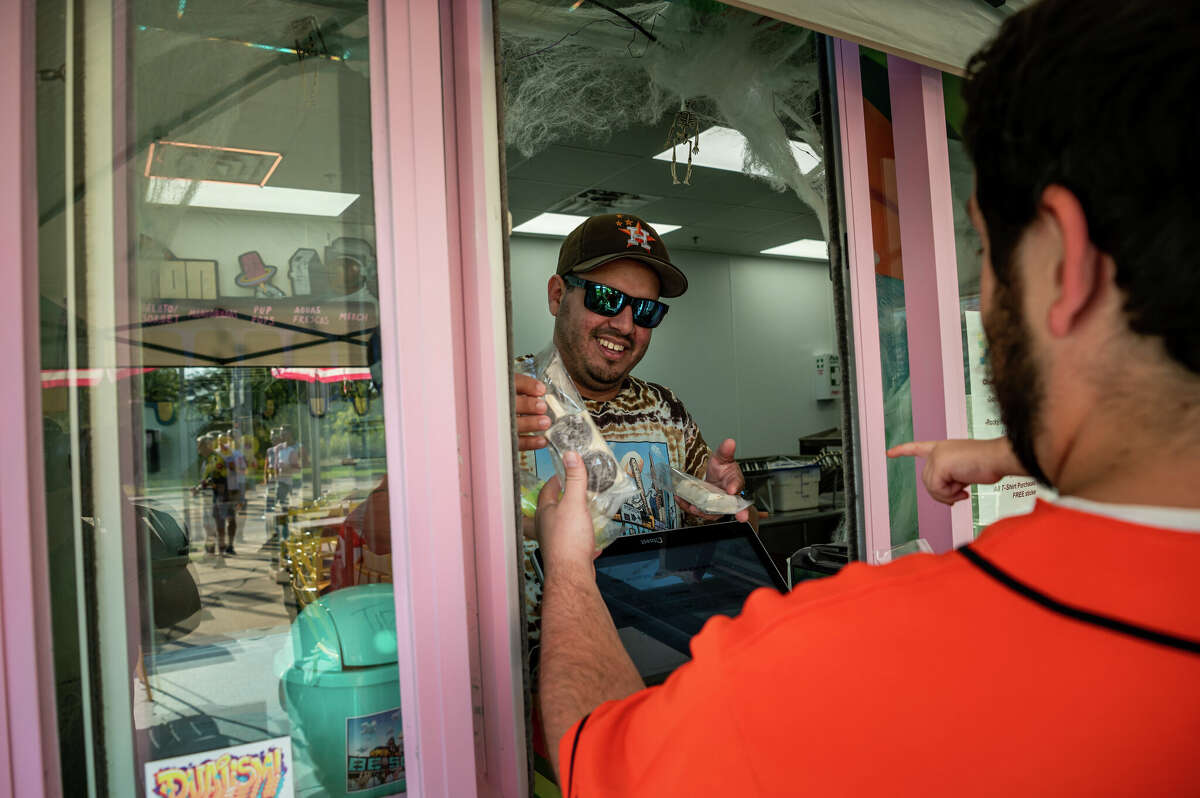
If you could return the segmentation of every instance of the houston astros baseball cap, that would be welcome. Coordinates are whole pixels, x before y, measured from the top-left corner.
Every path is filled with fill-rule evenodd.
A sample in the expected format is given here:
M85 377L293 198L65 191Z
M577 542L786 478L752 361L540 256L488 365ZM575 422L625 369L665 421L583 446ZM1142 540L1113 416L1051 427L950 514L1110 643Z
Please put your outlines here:
M586 273L609 262L624 259L631 259L644 263L656 272L660 280L660 296L664 298L678 297L687 290L688 284L685 275L671 263L669 253L660 236L648 223L634 215L619 213L592 216L575 228L565 239L560 249L557 271L558 275Z

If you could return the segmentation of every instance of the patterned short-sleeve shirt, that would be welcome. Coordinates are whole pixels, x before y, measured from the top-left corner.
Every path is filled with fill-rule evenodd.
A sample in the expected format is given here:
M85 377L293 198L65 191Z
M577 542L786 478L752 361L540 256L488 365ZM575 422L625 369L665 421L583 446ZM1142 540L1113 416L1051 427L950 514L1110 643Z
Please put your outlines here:
M705 477L710 451L697 425L680 400L668 387L629 376L616 396L608 400L585 400L588 411L619 463L633 479L639 492L621 507L620 516L609 523L620 527L621 535L676 528L690 523L675 502L670 472L672 466L700 478ZM542 589L535 576L533 557L537 542L525 540L526 597L531 639L538 636L539 625L536 621ZM521 453L521 467L544 481L555 473L549 451L543 450Z

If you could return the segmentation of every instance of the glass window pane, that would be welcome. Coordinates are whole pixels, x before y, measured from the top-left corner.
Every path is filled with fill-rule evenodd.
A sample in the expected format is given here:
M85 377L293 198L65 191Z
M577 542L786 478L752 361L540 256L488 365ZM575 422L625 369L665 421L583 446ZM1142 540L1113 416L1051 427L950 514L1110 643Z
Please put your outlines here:
M974 188L973 169L961 138L962 125L966 109L962 94L962 78L943 73L943 89L947 126L949 166L954 213L954 228L962 323L968 434L970 438L993 438L1004 434L1004 428L990 383L986 360L987 350L980 307L981 241L971 222L967 207ZM1031 477L1008 477L993 485L976 485L971 490L973 528L976 536L988 525L1001 518L1029 512L1035 503L1036 486Z
M532 16L526 3L502 0L498 7L508 209L511 213L512 341L516 356L559 348L597 428L637 490L606 519L606 537L655 533L704 523L678 505L670 467L703 476L711 449L732 437L748 494L758 506L760 539L782 572L797 552L846 548L840 351L827 242L826 171L836 150L821 132L826 101L820 75L825 41L810 31L719 3L548 6ZM671 310L648 336L596 326L627 354L605 355L582 328L594 314L575 293L562 300L583 315L547 311L547 287L568 234L591 217L591 228L619 231L613 247L622 255L648 243L628 230L645 230L687 278L686 294L645 270L646 285L623 285L620 259L583 275L634 296L662 298ZM526 500L525 591L532 670L537 668L541 589L532 537L532 505ZM520 453L523 498L529 501L556 466L545 448ZM536 794L554 795L548 761L535 759ZM613 24L635 23L615 36Z
M165 796L210 778L277 787L296 795L391 795L404 791L404 758L395 633L381 385L378 378L379 316L372 179L366 3L69 3L39 2L38 62L55 66L38 84L41 317L47 484L57 684L66 794L137 794L153 788Z
M862 46L860 54L873 240L876 265L876 282L884 403L886 444L888 448L913 439L913 422L899 214L887 56L880 52ZM893 547L918 538L916 475L911 459L902 458L887 460L890 527Z

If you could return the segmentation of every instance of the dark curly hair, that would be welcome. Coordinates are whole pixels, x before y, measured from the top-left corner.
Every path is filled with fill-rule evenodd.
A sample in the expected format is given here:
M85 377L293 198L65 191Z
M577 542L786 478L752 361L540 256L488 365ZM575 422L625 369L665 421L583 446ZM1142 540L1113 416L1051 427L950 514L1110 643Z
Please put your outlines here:
M1041 194L1050 185L1062 185L1078 198L1086 215L1092 242L1115 260L1117 284L1126 296L1125 309L1131 331L1161 338L1169 355L1194 374L1200 374L1200 146L1196 140L1200 130L1200 2L1193 0L1042 0L1006 20L996 38L970 59L963 94L969 106L963 136L976 168L976 199L989 233L992 265L998 280L1009 283L1011 258L1022 233L1034 219Z

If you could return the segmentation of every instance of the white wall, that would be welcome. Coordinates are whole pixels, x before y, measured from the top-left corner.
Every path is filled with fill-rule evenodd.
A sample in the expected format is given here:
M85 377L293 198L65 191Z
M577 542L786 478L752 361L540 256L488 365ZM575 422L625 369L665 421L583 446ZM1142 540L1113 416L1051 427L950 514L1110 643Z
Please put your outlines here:
M827 264L789 259L741 257L679 250L672 257L689 278L689 291L682 297L667 301L671 308L666 320L656 329L646 357L634 372L638 377L665 384L677 393L696 419L711 446L728 436L738 440L738 456L759 456L797 452L799 437L839 425L840 412L836 401L816 401L812 354L835 351L832 292ZM553 327L546 303L546 282L554 270L561 240L517 235L511 241L514 351L517 355L537 351L550 342Z

